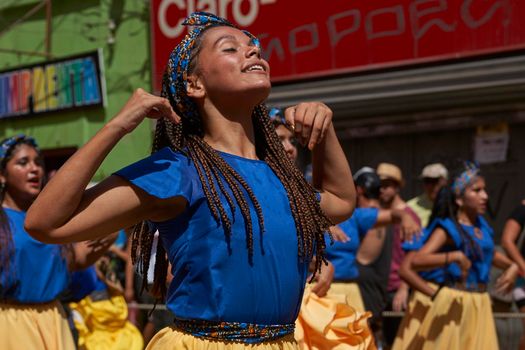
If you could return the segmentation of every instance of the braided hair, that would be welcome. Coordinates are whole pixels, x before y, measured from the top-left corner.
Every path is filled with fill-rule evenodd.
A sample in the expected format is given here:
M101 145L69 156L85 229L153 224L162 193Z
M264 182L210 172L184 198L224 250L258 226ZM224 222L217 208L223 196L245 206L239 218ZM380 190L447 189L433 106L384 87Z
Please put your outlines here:
M209 208L213 217L223 228L226 241L230 240L232 233L232 219L237 206L244 219L249 262L253 263L253 234L254 228L250 213L250 204L254 207L258 220L257 224L261 232L264 232L263 210L249 185L204 139L202 119L195 110L187 113L187 104L181 103L181 98L174 93L172 78L174 68L169 63L163 77L162 96L168 99L174 109L181 117L181 123L176 124L165 118L158 120L156 128L152 151L155 152L165 147L169 147L175 151L184 153L194 164ZM324 256L325 246L324 234L332 224L320 207L315 190L305 179L301 172L287 156L270 120L266 106L261 104L255 107L251 117L254 129L256 150L258 158L266 162L280 180L286 190L296 228L299 260L308 261L316 254L315 272L319 271L322 264L327 262ZM142 290L147 286L147 272L150 261L153 233L147 222L142 222L134 227L131 250L133 263L140 259L139 269L142 273ZM166 252L162 244L157 244L155 272L152 294L162 299L166 296L166 281L168 262ZM202 40L199 35L192 43L192 56L190 56L188 74L193 72ZM221 200L221 194L226 200L224 204Z

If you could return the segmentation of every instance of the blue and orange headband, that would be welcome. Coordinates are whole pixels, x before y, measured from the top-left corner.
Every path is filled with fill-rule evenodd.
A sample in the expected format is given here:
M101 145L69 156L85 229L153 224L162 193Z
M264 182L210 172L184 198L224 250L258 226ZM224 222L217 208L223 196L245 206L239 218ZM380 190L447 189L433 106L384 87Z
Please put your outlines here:
M475 162L466 161L464 164L466 169L458 176L454 180L452 184L452 191L458 196L462 195L467 187L471 184L473 180L479 176L480 172L479 165Z
M23 134L20 134L7 138L0 142L0 162L4 161L4 160L11 150L17 145L21 143L27 143L29 144L39 151L38 146L34 138L27 136Z
M186 92L188 71L192 58L192 51L198 38L208 28L220 26L225 26L237 28L235 25L225 19L206 12L194 12L184 20L182 24L188 26L194 27L177 46L173 50L170 55L166 69L168 85L166 92L175 104L174 108L181 118L191 121L198 120L198 112L197 107L190 97L189 98ZM259 40L249 32L243 31L252 41L253 45L260 47Z

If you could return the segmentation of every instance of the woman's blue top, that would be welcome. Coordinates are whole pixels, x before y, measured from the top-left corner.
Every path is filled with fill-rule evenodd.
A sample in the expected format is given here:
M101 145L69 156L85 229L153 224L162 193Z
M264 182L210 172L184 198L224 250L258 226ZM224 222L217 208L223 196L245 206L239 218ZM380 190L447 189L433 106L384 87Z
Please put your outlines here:
M151 195L159 198L184 197L188 203L184 212L173 219L152 224L158 229L172 267L173 279L168 289L167 306L177 318L264 324L287 324L295 322L299 310L307 274L309 261L301 261L298 257L298 242L295 224L291 212L288 196L282 184L265 161L252 160L220 152L220 156L243 178L252 190L262 209L265 231L261 233L254 205L247 199L253 227L253 264L248 259L246 223L237 205L235 209L231 238L227 239L223 228L213 217L205 197L194 163L183 153L164 148L148 157L115 173ZM225 197L221 194L220 199L231 220L232 216Z
M334 281L348 281L355 280L359 274L356 262L356 256L361 240L364 236L377 222L378 212L378 208L356 208L352 216L347 220L338 225L346 234L351 239L347 242L334 242L332 245L327 239L326 257L334 265Z
M439 220L435 220L422 231L421 235L417 236L417 235L410 241L406 241L402 243L402 249L406 252L413 251L417 251L421 249L428 239L438 224ZM434 282L438 284L442 284L445 280L446 276L446 268L442 267L430 270L424 271L419 271L418 273L421 277L427 281ZM450 271L455 271L450 264L447 266L452 270Z
M71 281L68 290L70 294L71 300L76 302L81 300L90 294L95 291L100 291L107 290L107 286L97 275L95 266L92 265L87 268L82 270L76 271L71 274Z
M8 208L3 208L8 218L15 250L11 253L9 269L0 275L0 300L13 301L20 303L44 303L52 301L67 287L69 281L67 263L60 245L42 243L32 238L24 229L24 222L26 213Z
M474 226L460 225L465 231L474 241L477 245L476 252L469 248L468 241L463 238L456 225L451 219L440 219L436 226L442 227L453 240L453 250L460 250L465 254L472 264L467 277L467 288L472 287L476 287L477 284L482 283L487 284L489 281L490 270L492 263L494 252L493 230L487 222L482 216L478 216ZM457 264L451 263L448 271L450 274L450 279L457 281L461 281L461 270Z

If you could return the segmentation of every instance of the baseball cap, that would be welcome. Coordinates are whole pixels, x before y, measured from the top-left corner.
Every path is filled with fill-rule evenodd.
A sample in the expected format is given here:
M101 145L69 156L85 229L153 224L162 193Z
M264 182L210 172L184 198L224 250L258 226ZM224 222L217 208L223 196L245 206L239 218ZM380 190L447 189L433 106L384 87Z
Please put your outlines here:
M378 199L380 192L380 178L376 173L373 168L367 167L363 167L357 171L354 175L354 181L356 186L362 188L364 193L364 197L371 199Z
M420 178L443 178L448 179L448 171L446 167L442 164L440 163L433 163L425 166L422 170L421 175L420 173Z

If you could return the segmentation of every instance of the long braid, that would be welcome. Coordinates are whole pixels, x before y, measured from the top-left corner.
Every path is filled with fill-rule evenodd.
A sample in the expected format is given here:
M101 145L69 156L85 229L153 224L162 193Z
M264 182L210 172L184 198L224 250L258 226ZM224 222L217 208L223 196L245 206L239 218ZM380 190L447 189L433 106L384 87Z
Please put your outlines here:
M326 262L324 257L324 253L326 246L324 238L324 234L332 224L323 212L316 198L315 191L292 161L287 157L281 142L274 131L274 127L271 121L268 117L268 112L264 106L260 106L256 108L254 118L255 130L257 131L256 138L259 142L265 142L265 160L276 174L284 186L290 200L293 218L296 224L299 247L299 256L305 259L310 259L315 251L317 257L316 262L316 271L320 270L322 264Z

